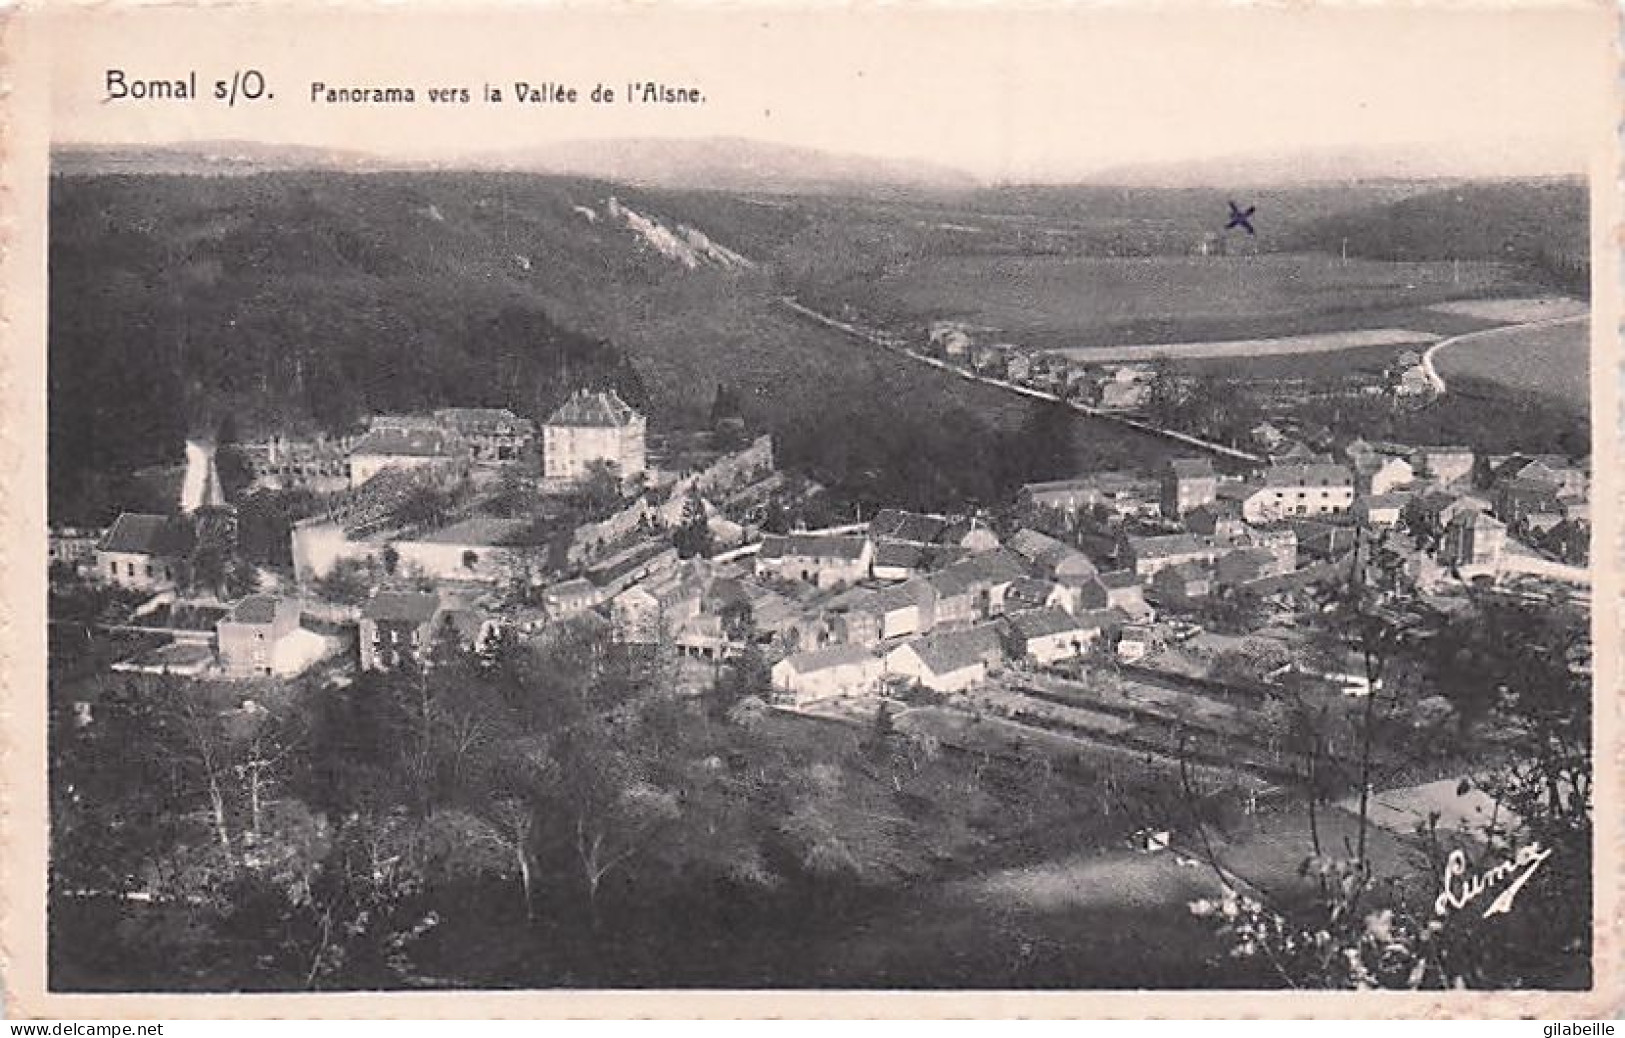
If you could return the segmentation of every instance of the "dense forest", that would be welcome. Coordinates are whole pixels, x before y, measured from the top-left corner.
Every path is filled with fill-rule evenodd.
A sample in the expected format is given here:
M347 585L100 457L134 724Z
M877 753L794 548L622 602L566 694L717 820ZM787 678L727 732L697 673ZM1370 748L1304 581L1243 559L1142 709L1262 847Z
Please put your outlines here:
M1060 249L1095 255L1133 223L1152 250L1185 251L1221 197L1213 191L1088 188L1002 189L959 198L760 198L711 192L644 191L575 178L481 173L282 173L238 176L122 175L54 177L51 191L49 403L50 509L55 522L105 523L116 510L164 500L140 469L179 464L184 436L216 433L227 415L245 440L274 429L339 431L369 412L460 405L504 406L540 418L577 385L614 385L660 428L702 423L719 384L736 387L746 420L780 438L782 458L857 503L939 508L1004 499L1019 483L1088 469L1156 464L1163 445L1102 423L1058 419L1031 402L927 372L790 315L780 297L872 277L916 255ZM1578 181L1424 189L1411 183L1277 192L1260 249L1341 247L1375 258L1513 259L1539 282L1583 290L1586 193ZM734 252L735 260L682 255L691 227Z
M413 257L363 212L322 204L322 185L272 187L253 179L191 179L183 196L172 183L132 178L58 180L53 184L50 247L49 425L52 511L83 521L104 521L111 506L93 486L145 467L176 463L187 435L214 435L225 418L246 436L280 429L343 431L366 413L450 405L509 406L529 414L544 414L578 384L613 384L634 401L647 399L635 372L620 353L602 341L560 326L538 305L475 276L435 277L432 256ZM163 203L184 197L188 212L183 220Z
M1363 206L1304 223L1286 238L1287 247L1336 252L1346 244L1350 256L1393 261L1448 260L1508 262L1520 265L1536 280L1578 297L1589 298L1589 207L1585 183L1578 178L1490 184L1465 184L1419 194L1381 205Z
M1174 787L1131 768L1112 783L1082 764L1067 771L1040 760L981 758L887 730L781 715L742 693L748 683L721 681L708 701L672 696L662 663L626 653L592 625L560 625L545 642L492 645L476 656L436 643L433 670L363 675L349 688L259 687L245 710L242 686L183 686L164 678L93 675L94 723L76 727L67 711L52 734L52 985L65 990L337 989L442 986L766 986L785 983L885 984L855 971L842 937L923 885L983 866L1106 843L1160 809ZM1055 947L1036 961L1008 955L1027 935L1012 925L960 956L940 948L914 965L950 984L1180 983L1172 969L1200 970L1200 924L1175 914L1145 924L1179 933L1174 957L1147 948L1146 961L1065 956ZM150 902L120 900L130 890L153 892Z
M466 174L356 175L288 173L235 177L128 176L58 177L53 181L49 360L51 511L56 522L104 523L122 507L150 507L164 495L132 474L147 467L179 464L184 436L216 434L226 418L244 440L276 429L341 431L369 412L449 406L504 406L540 419L576 385L613 385L662 426L702 423L719 384L735 387L746 419L780 437L787 462L813 473L850 500L936 507L1000 499L1026 479L1064 475L1086 464L1132 462L1152 450L1145 440L1045 418L1032 404L956 380L922 377L917 368L805 323L778 305L778 289L795 268L686 268L606 216L607 185L557 178ZM724 229L757 245L785 233L793 251L810 216L759 207L707 205L700 195L636 201L652 213L729 213Z

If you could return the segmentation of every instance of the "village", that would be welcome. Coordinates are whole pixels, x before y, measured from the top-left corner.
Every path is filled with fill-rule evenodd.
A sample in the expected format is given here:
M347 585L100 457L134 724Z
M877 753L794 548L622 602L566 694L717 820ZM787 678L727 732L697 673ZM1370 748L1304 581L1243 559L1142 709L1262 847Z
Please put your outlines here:
M612 390L577 390L537 428L508 409L444 409L429 415L375 415L357 436L245 443L256 489L312 491L321 507L292 525L288 572L207 564L241 579L199 580L200 551L206 543L229 555L235 520L207 445L191 444L177 515L122 513L108 530L53 529L50 552L57 587L95 585L118 596L91 624L58 624L119 635L134 650L110 662L113 671L203 680L277 680L314 672L341 686L359 672L433 667L440 651L477 652L495 642L551 637L564 624L587 628L663 667L679 693L702 696L733 671L756 706L915 733L966 749L1069 760L1093 752L1132 752L1151 762L1193 757L1260 792L1291 778L1281 745L1261 734L1260 710L1285 688L1333 703L1359 701L1380 680L1352 646L1328 638L1321 618L1328 591L1380 569L1420 615L1460 613L1469 589L1492 586L1533 601L1586 601L1585 561L1562 547L1587 543L1589 478L1584 461L1542 456L1479 456L1464 447L1347 441L1330 449L1282 437L1246 472L1192 451L1153 473L1104 471L1028 486L1003 507L940 515L891 509L811 530L794 518L817 486L776 469L772 439L725 415L712 430L660 433ZM59 707L92 724L95 707L75 683Z

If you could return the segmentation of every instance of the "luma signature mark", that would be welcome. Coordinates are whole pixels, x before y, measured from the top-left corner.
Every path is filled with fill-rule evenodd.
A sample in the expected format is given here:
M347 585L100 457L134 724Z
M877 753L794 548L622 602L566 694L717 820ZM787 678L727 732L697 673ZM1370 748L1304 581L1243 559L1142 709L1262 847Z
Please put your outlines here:
M1442 877L1443 889L1436 899L1434 907L1436 915L1445 915L1452 911L1461 909L1510 878L1510 882L1483 911L1482 918L1510 912L1517 895L1542 864L1553 852L1537 842L1520 847L1513 858L1502 862L1479 874L1469 874L1465 852L1459 849L1452 851L1448 857Z

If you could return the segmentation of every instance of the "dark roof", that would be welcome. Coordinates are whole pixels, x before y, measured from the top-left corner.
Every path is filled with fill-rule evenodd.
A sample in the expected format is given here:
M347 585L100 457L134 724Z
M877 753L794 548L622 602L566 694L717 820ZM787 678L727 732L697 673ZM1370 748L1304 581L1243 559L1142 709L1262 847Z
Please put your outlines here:
M902 583L879 589L874 592L874 603L881 611L891 611L925 604L929 601L934 602L936 595L935 588L924 578L915 578Z
M231 622L245 624L265 624L274 622L279 602L278 597L271 595L251 595L238 602L227 618Z
M1097 579L1106 587L1110 589L1121 589L1139 586L1140 580L1132 570L1119 570L1097 575Z
M921 545L893 542L882 542L877 545L874 563L876 567L894 567L915 568L923 565L926 559L925 549Z
M443 623L449 624L463 644L470 645L478 642L487 622L487 616L479 610L464 607L446 613L443 618Z
M1505 525L1486 512L1473 510L1464 510L1452 518L1450 525L1454 527L1464 527L1468 526L1505 529Z
M1541 495L1556 495L1562 488L1563 484L1559 479L1540 476L1532 474L1527 467L1520 474L1497 480L1497 490L1506 491L1521 491Z
M639 415L612 390L599 392L578 390L548 418L546 425L552 426L599 427L622 427L632 424Z
M544 590L544 597L561 598L595 594L597 590L596 586L590 581L583 577L576 577L550 586Z
M760 558L804 557L818 559L839 559L851 561L860 558L868 539L861 535L801 534L791 534L786 536L769 536L764 538L759 554Z
M1219 559L1219 564L1227 568L1242 566L1267 567L1273 566L1276 561L1276 554L1268 548L1254 547L1242 547L1228 553Z
M364 606L362 615L365 619L406 622L421 624L429 621L440 607L440 601L436 595L422 592L386 592L379 593Z
M1200 522L1210 519L1216 522L1223 520L1241 518L1243 511L1243 502L1253 488L1248 488L1248 492L1238 497L1232 492L1225 491L1234 484L1226 484L1219 489L1221 495L1186 514L1185 521L1188 527L1193 521Z
M1318 463L1278 464L1267 467L1262 476L1265 486L1329 486L1352 485L1353 481L1351 471L1342 465Z
M1158 577L1163 578L1165 574L1167 579L1176 579L1183 582L1198 581L1209 581L1212 577L1210 570L1194 561L1185 561L1159 571Z
M1044 608L1012 614L1006 618L1008 624L1022 639L1027 640L1057 634L1080 630L1080 626L1074 618L1058 608Z
M884 509L875 516L869 525L870 536L893 538L897 540L919 543L930 543L936 540L948 524L947 520L932 516L895 509Z
M1137 559L1166 557L1212 553L1212 547L1194 535L1188 534L1171 534L1128 538L1128 543L1131 554Z
M927 578L942 597L950 597L965 593L978 584L1008 583L1027 575L1025 568L1016 556L1001 548L996 551L968 557Z
M1075 551L1063 542L1051 536L1029 528L1022 528L1012 535L1006 543L1006 547L1030 562L1035 563L1059 558Z
M992 530L979 520L972 518L961 518L946 523L936 538L937 543L944 546L959 546L973 532L982 531L992 535Z
M1024 577L1012 582L1006 593L1006 601L1014 600L1041 604L1047 600L1054 587L1053 582L1033 577Z
M1001 656L1002 652L997 624L987 624L959 630L940 632L910 641L908 645L931 671L937 674L951 673L993 656Z
M190 552L192 537L189 528L181 521L168 516L138 513L121 513L97 547L101 551L162 556L181 556Z
M352 455L431 457L451 457L459 454L459 446L454 439L443 431L436 429L414 429L410 430L389 427L375 429L364 436L352 448Z
M1130 617L1120 609L1113 606L1099 609L1081 611L1072 618L1076 628L1087 631L1114 629L1124 624Z
M676 555L676 548L668 541L657 539L633 545L613 556L597 563L588 570L586 576L593 584L603 587L643 566L650 565L664 555Z

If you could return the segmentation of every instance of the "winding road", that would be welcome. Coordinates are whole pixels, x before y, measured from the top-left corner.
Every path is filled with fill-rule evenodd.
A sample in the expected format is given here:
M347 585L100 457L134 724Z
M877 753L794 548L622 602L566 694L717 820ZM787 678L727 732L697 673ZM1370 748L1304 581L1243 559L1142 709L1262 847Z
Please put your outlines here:
M1434 358L1441 349L1458 344L1480 341L1502 335L1520 333L1529 330L1584 322L1590 318L1588 312L1557 318L1495 327L1439 340L1425 351L1421 360L1421 367L1435 393L1442 394L1447 391L1446 383L1437 371Z

